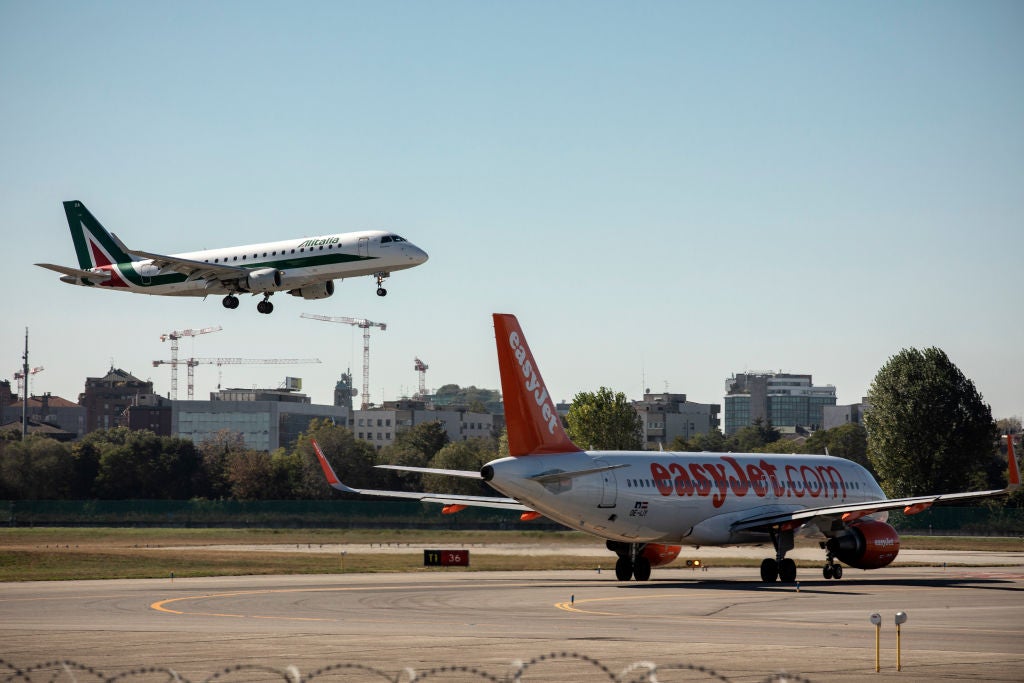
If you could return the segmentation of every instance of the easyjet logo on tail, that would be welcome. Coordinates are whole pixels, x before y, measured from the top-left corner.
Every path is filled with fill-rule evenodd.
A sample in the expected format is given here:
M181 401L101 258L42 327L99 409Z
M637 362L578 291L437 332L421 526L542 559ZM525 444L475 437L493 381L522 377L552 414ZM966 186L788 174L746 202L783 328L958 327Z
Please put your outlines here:
M555 429L559 419L557 413L549 399L549 395L546 388L541 383L519 335L514 329L509 335L509 344L520 367L522 374L522 379L525 389L531 393L536 404L540 408L542 417L547 424L549 434L555 435Z

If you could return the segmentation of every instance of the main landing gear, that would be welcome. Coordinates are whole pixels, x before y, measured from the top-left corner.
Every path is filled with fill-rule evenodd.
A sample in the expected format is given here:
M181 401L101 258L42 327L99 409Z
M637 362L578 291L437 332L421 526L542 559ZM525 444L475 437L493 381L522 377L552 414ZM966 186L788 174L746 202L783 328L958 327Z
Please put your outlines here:
M765 558L761 565L760 572L762 581L772 583L778 580L785 583L795 582L797 570L794 560L785 557L786 553L794 547L792 530L778 531L770 531L773 544L776 549L776 558ZM835 561L835 556L825 543L821 546L826 549L826 563L822 570L822 575L826 580L831 579L840 580L843 575L843 567Z
M651 565L649 560L641 554L645 544L630 544L612 541L606 541L606 547L617 553L618 557L615 568L616 578L621 581L628 581L631 577L638 581L648 581L651 575Z
M269 301L270 293L264 293L264 299L257 304L257 309L259 313L266 314L270 314L274 309L273 304ZM229 294L223 298L222 303L223 306L228 309L236 309L239 305L239 298L233 294Z
M387 295L387 290L382 286L383 280L389 277L389 273L383 272L377 272L375 276L377 283L377 296L383 297Z
M770 531L771 539L776 550L776 557L764 559L759 570L763 582L770 583L780 580L785 583L795 582L797 572L795 563L792 559L784 557L786 553L794 547L793 529L782 531Z

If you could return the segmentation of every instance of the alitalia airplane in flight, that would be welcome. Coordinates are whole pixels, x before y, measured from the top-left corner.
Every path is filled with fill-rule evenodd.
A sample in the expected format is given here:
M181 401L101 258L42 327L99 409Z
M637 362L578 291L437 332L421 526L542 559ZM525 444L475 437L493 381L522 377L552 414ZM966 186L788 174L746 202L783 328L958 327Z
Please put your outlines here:
M1011 439L1008 439L1008 485L1006 489L888 499L868 471L852 461L831 456L746 453L704 453L585 451L569 440L519 323L513 315L493 315L510 456L487 463L480 472L394 466L381 467L481 479L506 497L471 496L355 489L342 484L316 442L312 442L329 484L348 493L407 498L444 504L446 513L477 506L523 511L523 520L543 515L566 526L606 539L607 548L617 554L616 575L619 580L648 580L652 568L675 560L682 546L770 544L776 552L762 561L760 573L763 582L795 582L797 571L794 561L786 556L797 532L820 535L825 558L822 573L825 579L841 579L844 565L861 569L883 568L896 558L900 545L898 533L886 521L889 509L914 514L937 504L1003 495L1019 487L1020 477Z
M392 272L414 267L428 260L426 252L398 235L385 231L361 231L168 255L129 249L113 234L108 232L80 201L68 201L63 203L79 264L78 268L43 263L35 264L62 274L61 280L70 284L154 295L206 297L210 294L225 294L222 302L225 308L234 309L240 304L237 295L244 293L264 296L257 306L259 313L270 314L274 309L269 297L280 290L305 299L329 298L335 291L334 280L370 275L376 278L378 296L386 296L382 283Z

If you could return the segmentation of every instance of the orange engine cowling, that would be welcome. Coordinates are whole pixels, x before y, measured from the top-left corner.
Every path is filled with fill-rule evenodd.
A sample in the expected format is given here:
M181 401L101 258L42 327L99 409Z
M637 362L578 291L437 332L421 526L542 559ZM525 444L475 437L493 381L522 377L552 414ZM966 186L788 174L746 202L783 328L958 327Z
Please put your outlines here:
M887 566L896 558L900 547L898 532L888 524L873 520L859 520L849 525L845 532L829 539L826 546L840 561L852 567L862 569L874 569Z
M644 547L640 555L649 561L651 567L666 565L676 559L681 550L681 546L672 546L652 543L648 543Z

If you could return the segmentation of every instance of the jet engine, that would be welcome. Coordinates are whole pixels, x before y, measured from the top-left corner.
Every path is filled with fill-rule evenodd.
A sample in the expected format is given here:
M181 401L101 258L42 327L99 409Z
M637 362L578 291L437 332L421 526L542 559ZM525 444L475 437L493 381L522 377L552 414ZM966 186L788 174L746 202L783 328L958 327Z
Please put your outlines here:
M681 551L681 546L674 546L652 543L648 543L644 547L640 555L649 561L651 567L661 566L668 564L676 559Z
M850 524L847 530L829 539L826 543L826 549L842 562L852 567L863 569L876 569L889 565L897 556L900 546L898 532L888 524L873 520L861 520Z
M296 289L289 290L289 294L309 300L320 299L326 298L332 296L335 290L334 280L323 281Z
M282 279L282 271L272 268L265 268L261 269L255 269L247 274L243 288L247 291L252 292L263 292L274 291L280 287Z

